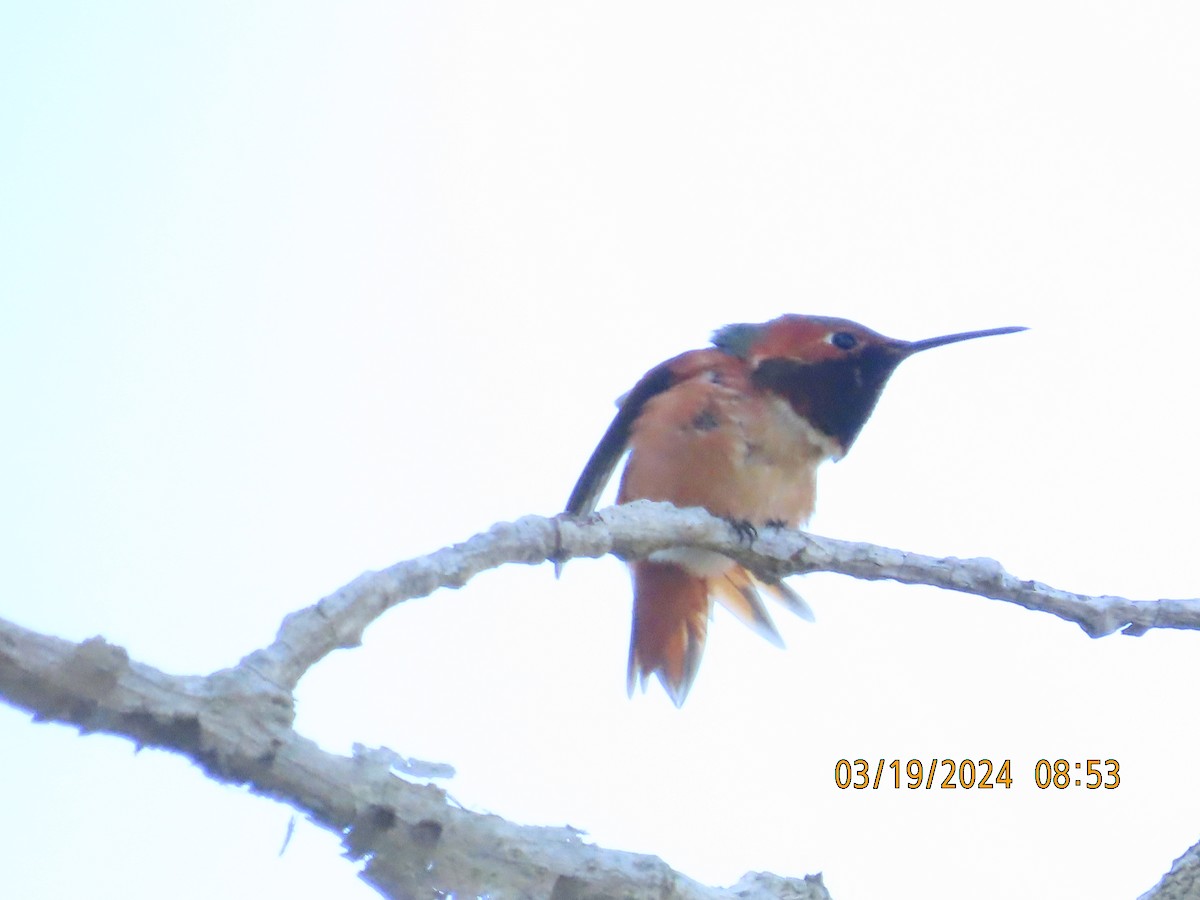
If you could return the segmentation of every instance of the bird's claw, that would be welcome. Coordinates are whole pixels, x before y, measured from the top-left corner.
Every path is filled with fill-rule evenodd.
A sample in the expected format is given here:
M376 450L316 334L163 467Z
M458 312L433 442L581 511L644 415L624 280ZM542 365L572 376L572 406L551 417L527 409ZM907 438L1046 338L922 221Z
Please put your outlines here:
M737 535L739 542L750 543L754 541L758 535L757 528L749 520L727 517L726 520Z

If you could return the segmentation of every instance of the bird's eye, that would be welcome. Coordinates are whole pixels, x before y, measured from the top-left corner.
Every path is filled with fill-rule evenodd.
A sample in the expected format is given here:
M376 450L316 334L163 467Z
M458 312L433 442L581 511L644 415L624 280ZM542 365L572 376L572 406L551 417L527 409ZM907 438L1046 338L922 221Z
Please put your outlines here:
M850 333L845 331L833 333L829 339L830 343L839 348L845 350L849 350L856 346L858 342L856 337Z

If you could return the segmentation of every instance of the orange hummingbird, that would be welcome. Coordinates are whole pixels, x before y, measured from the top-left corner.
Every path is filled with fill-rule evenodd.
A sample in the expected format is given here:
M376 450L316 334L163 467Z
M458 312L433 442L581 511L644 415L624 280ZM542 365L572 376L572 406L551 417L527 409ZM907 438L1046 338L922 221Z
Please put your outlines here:
M816 469L823 460L843 458L869 418L889 377L903 360L920 351L970 339L1022 331L1024 327L1007 327L947 335L911 342L889 338L844 319L791 314L760 324L733 324L715 331L712 348L688 351L651 369L618 403L620 409L584 468L565 509L575 515L591 513L627 446L630 452L616 502L646 499L671 502L678 507L702 507L750 534L763 525L798 527L806 523L814 510ZM722 554L690 548L673 548L630 563L635 598L627 681L629 692L656 674L675 705L682 705L697 674L714 599L778 647L783 643L759 593L763 589L803 618L813 619L808 605L784 582L763 580Z

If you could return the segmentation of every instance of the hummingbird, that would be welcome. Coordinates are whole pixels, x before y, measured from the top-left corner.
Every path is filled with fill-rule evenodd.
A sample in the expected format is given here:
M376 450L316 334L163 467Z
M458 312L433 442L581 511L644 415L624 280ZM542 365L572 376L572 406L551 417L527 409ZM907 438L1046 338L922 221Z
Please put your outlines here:
M761 526L798 528L808 521L815 507L816 473L821 462L843 458L876 406L886 382L901 362L916 353L957 342L1022 331L1024 327L1006 327L944 335L911 342L890 338L849 320L788 313L765 323L728 325L713 332L712 347L687 351L650 369L618 402L618 411L583 470L567 502L567 514L590 514L623 454L630 450L617 497L618 504L640 499L668 501L678 507L700 507L731 522L739 532L752 537ZM805 601L784 582L761 578L722 554L693 548L671 548L629 563L634 595L627 692L657 676L676 707L683 704L697 674L714 602L719 603L777 647L784 644L761 597L768 593L793 612L811 621L812 613Z

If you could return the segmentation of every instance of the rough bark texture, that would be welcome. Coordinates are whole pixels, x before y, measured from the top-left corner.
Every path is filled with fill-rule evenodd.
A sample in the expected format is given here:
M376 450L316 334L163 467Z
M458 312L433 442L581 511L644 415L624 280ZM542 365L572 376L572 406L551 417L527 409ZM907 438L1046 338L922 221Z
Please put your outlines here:
M1196 843L1174 862L1171 869L1154 888L1140 896L1137 900L1194 900L1200 896L1200 843Z
M659 858L603 849L586 843L575 829L521 826L454 806L439 787L411 783L398 775L449 777L451 767L405 759L389 750L357 747L351 757L328 753L294 730L294 689L304 673L334 649L357 646L365 628L391 606L445 587L462 587L474 574L509 562L535 563L611 553L629 559L671 546L690 545L724 552L755 570L774 577L814 570L932 585L1015 603L1078 623L1088 635L1140 634L1153 627L1200 628L1200 600L1133 601L1115 597L1086 597L1013 577L992 559L940 559L772 528L749 540L725 522L699 510L676 510L666 504L639 502L581 519L531 517L498 525L458 545L363 576L314 605L286 616L272 645L250 653L237 666L205 676L173 676L130 659L124 650L96 637L77 644L0 621L0 699L32 713L36 720L61 722L184 754L216 780L240 784L290 805L341 836L351 857L365 861L362 877L387 898L427 898L446 895L581 900L585 898L828 898L819 875L790 879L762 873L748 875L731 888L707 888L670 869ZM1188 897L1198 864L1194 847L1146 898Z
M358 748L351 758L329 753L293 730L292 696L244 664L203 677L170 675L130 659L124 650L96 637L78 644L36 633L0 619L0 696L39 719L76 725L82 732L105 732L189 756L214 780L247 785L258 793L289 804L341 836L351 857L366 861L362 877L387 898L430 898L442 895L536 898L785 898L827 899L820 876L792 880L764 874L747 875L734 889L706 888L675 872L655 857L602 849L585 843L574 829L518 826L493 815L476 814L448 803L445 792L436 786L414 784L395 775L396 769L421 776L452 774L447 767L404 760L389 751Z

